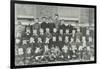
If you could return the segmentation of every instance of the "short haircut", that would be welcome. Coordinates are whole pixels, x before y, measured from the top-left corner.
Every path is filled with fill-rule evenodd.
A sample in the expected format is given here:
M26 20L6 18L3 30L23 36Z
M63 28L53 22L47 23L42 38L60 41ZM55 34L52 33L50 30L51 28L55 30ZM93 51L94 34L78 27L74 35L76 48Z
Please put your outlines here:
M52 17L47 17L50 19L52 19Z
M43 20L45 18L46 20L46 17L42 17Z
M38 19L39 21L39 18L35 18Z
M60 16L57 14L55 14L55 16Z
M21 21L18 21L19 26L21 23Z

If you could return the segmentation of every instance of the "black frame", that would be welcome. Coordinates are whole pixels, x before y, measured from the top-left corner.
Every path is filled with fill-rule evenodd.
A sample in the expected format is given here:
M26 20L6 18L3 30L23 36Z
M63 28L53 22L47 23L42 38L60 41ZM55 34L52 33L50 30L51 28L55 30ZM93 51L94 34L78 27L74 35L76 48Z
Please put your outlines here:
M55 3L41 2L27 1L19 1L11 0L10 3L10 17L11 15L10 20L11 18L10 22L11 20L10 27L11 25L10 32L10 46L11 44L10 49L10 57L11 55L10 59L11 63L10 64L11 69L16 68L24 68L37 67L52 66L68 65L70 65L83 64L87 64L96 63L97 59L96 61L96 50L97 52L96 45L96 6L94 5L87 5L73 4L69 4ZM95 20L94 18L95 25L94 23L95 27L94 25L95 29L94 27L95 34L94 32L95 38L94 36L95 42L95 60L93 61L80 62L76 62L64 63L60 63L46 64L32 65L17 66L15 66L15 55L14 57L15 53L15 50L14 52L15 46L14 48L15 42L15 32L14 34L15 30L15 9L14 11L15 7L15 3L24 4L30 4L45 5L49 5L53 6L51 5L56 6L63 6L78 7L93 8L95 9L94 14L95 18L94 16Z

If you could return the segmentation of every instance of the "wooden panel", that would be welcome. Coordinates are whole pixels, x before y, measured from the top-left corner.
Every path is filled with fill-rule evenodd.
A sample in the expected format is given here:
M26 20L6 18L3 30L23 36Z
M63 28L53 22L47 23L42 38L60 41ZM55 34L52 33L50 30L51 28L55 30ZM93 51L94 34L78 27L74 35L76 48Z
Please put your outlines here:
M79 8L71 7L59 7L58 10L58 14L59 14L61 18L79 18L79 12L80 14Z
M80 23L89 23L89 8L80 8Z
M94 26L94 8L90 8L89 11L89 24Z
M23 4L15 4L15 20L17 20L17 17L20 16L25 16L30 17L31 16L36 17L36 9L35 5Z
M57 14L57 7L55 6L51 6L41 5L37 5L37 17L41 17L48 16L49 18L49 16L53 17L56 12Z

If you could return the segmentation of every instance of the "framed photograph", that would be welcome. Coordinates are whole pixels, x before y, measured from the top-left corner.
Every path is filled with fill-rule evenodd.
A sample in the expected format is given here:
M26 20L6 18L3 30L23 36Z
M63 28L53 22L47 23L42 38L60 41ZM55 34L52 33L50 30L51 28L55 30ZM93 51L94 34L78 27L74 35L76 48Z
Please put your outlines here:
M85 64L96 63L96 6L94 5L88 5L70 4L54 3L42 2L24 1L17 1L11 0L11 55L11 68L21 68L34 67L53 66L66 65Z

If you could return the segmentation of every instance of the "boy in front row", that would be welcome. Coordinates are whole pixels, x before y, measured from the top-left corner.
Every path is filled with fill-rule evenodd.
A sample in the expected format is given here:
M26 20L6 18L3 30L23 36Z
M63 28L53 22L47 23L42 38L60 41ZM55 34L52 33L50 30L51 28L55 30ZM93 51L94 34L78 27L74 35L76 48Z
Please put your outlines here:
M35 53L35 59L37 62L41 62L44 49L43 47L43 43L41 37L38 37L37 42L37 47L36 45L35 50L34 55Z
M17 53L16 64L19 65L24 65L25 63L24 56L25 52L24 54L24 49L21 47L17 49Z
M55 46L57 45L58 35L57 29L55 28L54 27L52 35L51 44Z
M16 55L15 60L15 64L18 65L23 65L24 63L24 55L23 46L20 44L22 44L21 39L17 38L15 40L15 57Z
M69 50L69 41L68 36L65 36L64 45L62 48L63 59L66 61L67 59L68 61L68 56L71 56L68 54Z
M68 29L66 29L64 36L66 37L67 36L68 37L68 41L70 41L71 37L71 34L70 34Z
M47 26L46 20L47 18L46 17L42 17L42 20L41 27L44 31L44 33L45 33Z
M73 37L72 39L71 37L70 45L71 49L70 47L71 52L70 50L71 54L70 52L71 56L70 55L71 59L76 59L77 57L77 47L75 42Z
M64 38L63 29L60 29L58 37L57 45L58 44L57 46L61 49L59 50L61 50L64 44Z

